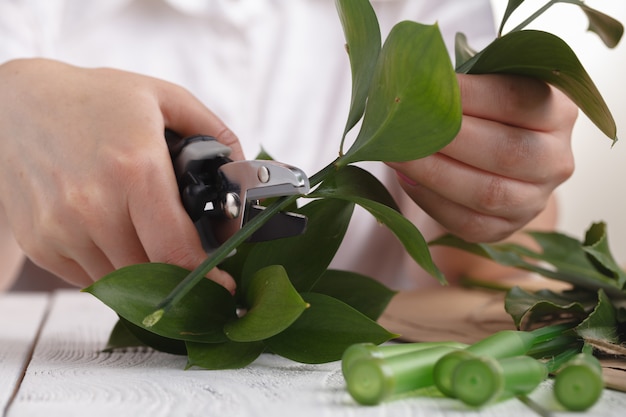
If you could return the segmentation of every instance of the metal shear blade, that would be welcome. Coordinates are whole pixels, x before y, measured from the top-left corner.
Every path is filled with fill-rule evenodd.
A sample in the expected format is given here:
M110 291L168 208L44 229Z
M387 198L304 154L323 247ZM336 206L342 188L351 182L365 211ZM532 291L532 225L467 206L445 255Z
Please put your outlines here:
M233 161L229 159L230 148L217 142L216 138L200 135L183 138L170 131L166 131L166 136L178 182L183 204L198 229L205 250L209 252L215 249L264 209L258 202L264 198L306 194L309 190L309 181L305 173L298 168L275 161L259 160ZM306 227L306 217L295 213L282 212L274 216L250 237L249 241L256 242L294 236L303 233Z

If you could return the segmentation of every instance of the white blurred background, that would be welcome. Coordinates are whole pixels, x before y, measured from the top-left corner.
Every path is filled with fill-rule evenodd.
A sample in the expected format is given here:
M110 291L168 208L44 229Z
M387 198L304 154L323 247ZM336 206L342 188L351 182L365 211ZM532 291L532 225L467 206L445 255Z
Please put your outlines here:
M607 221L609 241L614 255L620 263L626 265L626 76L626 39L622 40L615 49L608 49L593 32L587 32L588 20L579 7L569 4L556 4L530 28L550 31L565 40L574 50L606 101L616 121L619 141L611 148L611 141L598 130L581 111L573 137L576 168L573 177L559 188L561 220L559 230L581 239L591 222ZM607 14L626 24L626 0L587 0L586 4ZM512 24L520 21L515 15L528 16L527 10L536 10L548 0L526 0L523 6L511 18ZM498 26L506 6L507 0L492 0ZM507 24L507 28L513 28L511 24Z

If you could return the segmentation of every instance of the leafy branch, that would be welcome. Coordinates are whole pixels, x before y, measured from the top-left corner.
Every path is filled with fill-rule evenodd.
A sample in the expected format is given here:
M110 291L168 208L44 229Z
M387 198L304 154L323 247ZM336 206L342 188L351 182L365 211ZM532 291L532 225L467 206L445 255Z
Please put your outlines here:
M302 236L254 244L246 243L247 238L277 212L295 206L296 196L278 199L231 237L193 272L171 265L151 263L122 268L104 277L86 289L118 313L120 319L110 337L109 348L141 344L165 351L188 355L188 365L214 369L246 366L263 352L268 351L302 362L313 363L337 360L348 346L362 342L379 344L395 336L375 323L394 293L371 278L350 272L327 269L345 235L355 205L360 205L394 233L414 260L440 282L445 283L445 277L433 262L428 245L418 229L400 213L397 205L383 184L368 172L352 164L362 161L402 161L418 159L435 153L453 140L460 128L462 115L460 95L455 72L437 26L405 21L395 25L382 45L379 25L373 8L368 0L335 0L343 28L352 74L351 101L337 159L311 177L311 202L296 210L309 218L308 231ZM610 138L616 139L615 124L600 94L571 49L562 41L547 33L517 29L499 37L483 50L475 53L461 34L457 38L457 72L478 73L508 73L537 77L564 90ZM204 276L216 266L229 272L237 282L237 292L234 296ZM360 128L353 143L344 151L346 135L361 121ZM510 1L505 21L523 1ZM596 32L605 33L606 20L598 19Z

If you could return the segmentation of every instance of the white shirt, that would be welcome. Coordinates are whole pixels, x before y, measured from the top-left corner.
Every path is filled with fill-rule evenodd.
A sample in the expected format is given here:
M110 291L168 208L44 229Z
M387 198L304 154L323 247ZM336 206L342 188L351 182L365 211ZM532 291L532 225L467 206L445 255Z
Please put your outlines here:
M0 5L0 62L19 57L43 56L86 67L107 66L136 72L164 79L186 87L220 117L239 137L248 158L253 158L262 146L276 159L299 167L311 175L336 157L347 114L351 89L349 61L344 49L343 34L333 0L1 0ZM396 288L415 286L426 274L405 255L400 243L366 213L358 209L343 246L332 267L361 272L379 279ZM474 48L480 48L493 39L494 31L489 0L373 0L384 38L394 23L407 19L429 24L437 22L451 52L455 32L465 32ZM405 212L428 238L440 232L439 227L398 191L393 173L382 163L367 164L368 169L386 182L399 200Z

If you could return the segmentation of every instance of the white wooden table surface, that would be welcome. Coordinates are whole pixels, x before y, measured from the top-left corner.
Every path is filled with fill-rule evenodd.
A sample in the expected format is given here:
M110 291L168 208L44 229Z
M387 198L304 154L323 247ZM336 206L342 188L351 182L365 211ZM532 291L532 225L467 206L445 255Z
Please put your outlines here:
M128 352L105 353L101 351L117 316L89 294L65 291L50 295L9 293L0 296L0 406L5 417L40 416L134 416L201 416L205 417L276 416L318 417L329 416L451 417L460 416L536 416L534 412L515 399L493 405L481 410L472 410L453 400L422 397L399 400L372 407L366 407L355 404L345 390L338 363L319 365L304 365L267 354L245 369L225 371L184 370L186 358L139 348ZM605 416L623 416L626 408L626 394L606 389L601 401L584 415ZM532 398L537 402L555 411L548 382L533 393ZM578 413L554 412L555 416L582 415Z

